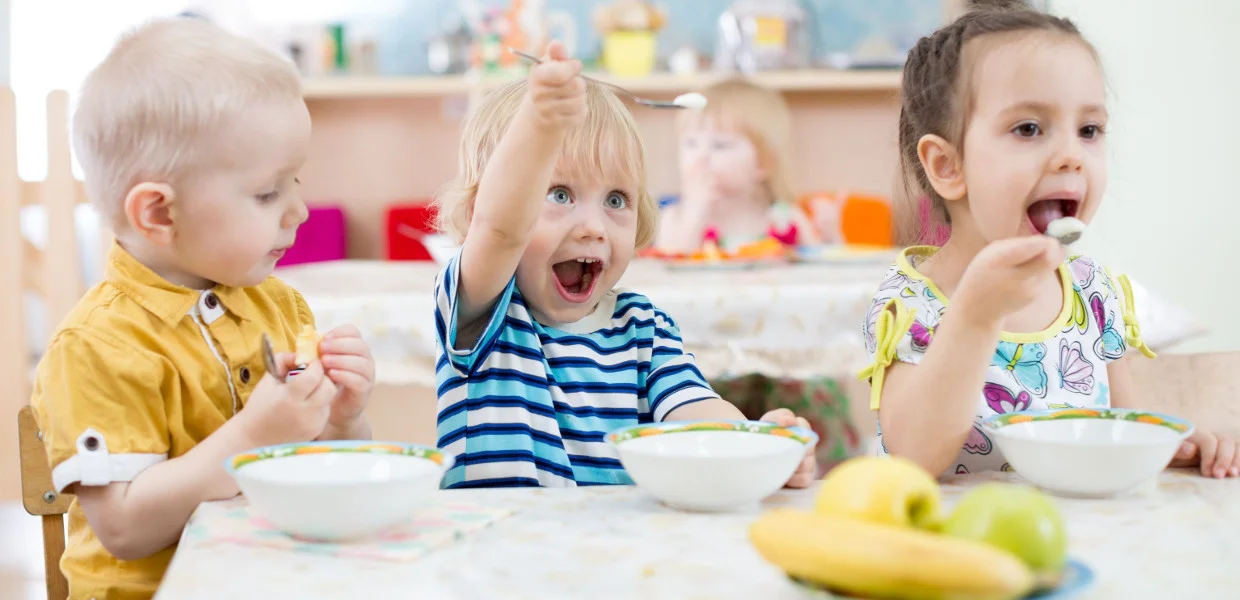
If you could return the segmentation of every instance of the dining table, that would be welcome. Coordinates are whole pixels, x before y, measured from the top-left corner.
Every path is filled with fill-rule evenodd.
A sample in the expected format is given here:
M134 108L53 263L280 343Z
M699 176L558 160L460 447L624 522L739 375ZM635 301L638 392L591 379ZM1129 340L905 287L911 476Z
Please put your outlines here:
M460 525L416 552L384 554L380 542L329 545L292 540L249 512L244 498L202 504L192 517L156 596L157 600L398 598L471 599L505 598L764 599L822 598L831 596L799 585L759 555L748 539L748 527L762 512L776 507L813 508L818 483L806 489L783 489L757 504L719 513L692 513L669 508L638 486L440 490L418 511L440 514L444 507L459 507L475 524ZM1098 499L1053 497L1066 522L1070 558L1085 566L1084 588L1072 597L1084 600L1158 598L1185 600L1240 597L1240 479L1208 479L1191 470L1171 469L1139 489L1117 497ZM946 512L962 495L986 482L1025 483L1015 472L989 472L946 477L939 483Z

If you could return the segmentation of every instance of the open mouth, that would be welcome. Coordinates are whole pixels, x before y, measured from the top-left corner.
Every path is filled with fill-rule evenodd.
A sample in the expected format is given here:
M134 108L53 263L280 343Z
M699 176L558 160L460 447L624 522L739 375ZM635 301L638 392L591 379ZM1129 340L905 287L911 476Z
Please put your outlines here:
M1027 210L1027 215L1032 226L1039 234L1045 234L1050 223L1058 219L1066 217L1077 217L1080 205L1080 200L1068 198L1053 198L1038 201L1029 206Z
M598 280L604 268L603 260L596 258L580 257L553 264L552 268L558 291L567 300L571 302L585 302L591 297Z

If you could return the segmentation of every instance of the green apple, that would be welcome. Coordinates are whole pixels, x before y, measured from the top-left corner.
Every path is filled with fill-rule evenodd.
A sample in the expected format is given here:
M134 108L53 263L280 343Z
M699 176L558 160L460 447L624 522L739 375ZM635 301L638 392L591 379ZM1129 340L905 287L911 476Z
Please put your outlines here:
M1008 551L1019 557L1044 580L1055 580L1064 567L1067 556L1067 537L1062 515L1054 503L1047 495L1032 487L999 483L989 483L977 487L963 496L943 523L940 532L946 535L980 541Z
M815 512L842 516L865 521L903 527L930 529L936 527L940 518L940 490L935 478L916 464L904 458L891 456L865 456L850 459L830 470L824 478L816 497Z

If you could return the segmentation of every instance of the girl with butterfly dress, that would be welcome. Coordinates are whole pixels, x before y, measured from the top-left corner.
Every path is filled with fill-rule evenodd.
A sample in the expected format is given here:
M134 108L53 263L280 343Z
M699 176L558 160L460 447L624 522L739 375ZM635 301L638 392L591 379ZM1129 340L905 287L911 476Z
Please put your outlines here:
M1127 365L1135 353L1155 358L1141 338L1127 277L1117 277L1087 256L1068 256L1062 244L1045 234L1049 222L1066 216L1089 222L1101 204L1106 183L1106 91L1096 52L1070 21L1029 9L979 8L920 41L909 54L904 69L900 131L901 162L912 198L929 195L938 222L929 225L949 227L950 235L942 247L918 246L903 251L880 285L862 331L872 362L860 375L871 382L871 408L879 412L878 453L906 456L931 472L947 474L1009 469L1004 457L978 424L992 414L1055 408L1134 408L1139 401ZM1237 441L1198 428L1178 452L1171 466L1197 466L1206 477L1240 476Z

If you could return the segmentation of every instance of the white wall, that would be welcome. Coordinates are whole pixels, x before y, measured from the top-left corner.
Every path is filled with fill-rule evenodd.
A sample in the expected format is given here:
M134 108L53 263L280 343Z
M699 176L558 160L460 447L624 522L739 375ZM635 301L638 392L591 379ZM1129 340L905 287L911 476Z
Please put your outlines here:
M1110 140L1111 150L1109 192L1095 224L1082 244L1085 251L1143 284L1150 292L1187 309L1214 328L1210 335L1179 348L1186 351L1240 350L1240 264L1235 256L1240 238L1240 200L1235 177L1240 168L1240 6L1236 0L1053 0L1050 9L1073 19L1100 52L1112 92Z

